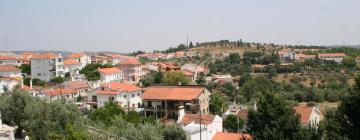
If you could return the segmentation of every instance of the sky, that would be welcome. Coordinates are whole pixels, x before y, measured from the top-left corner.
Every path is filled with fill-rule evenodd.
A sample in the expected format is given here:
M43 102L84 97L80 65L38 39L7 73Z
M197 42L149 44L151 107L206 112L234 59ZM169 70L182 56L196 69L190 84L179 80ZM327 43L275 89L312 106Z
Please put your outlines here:
M33 51L39 50L52 51L71 51L75 52L86 51L111 51L124 53L139 50L149 51L158 50L163 50L172 46L176 46L181 43L186 43L186 35L192 43L222 40L236 40L243 39L243 41L266 43L301 45L360 45L360 0L354 0L176 0L65 0L0 0L0 51L16 51L20 50Z

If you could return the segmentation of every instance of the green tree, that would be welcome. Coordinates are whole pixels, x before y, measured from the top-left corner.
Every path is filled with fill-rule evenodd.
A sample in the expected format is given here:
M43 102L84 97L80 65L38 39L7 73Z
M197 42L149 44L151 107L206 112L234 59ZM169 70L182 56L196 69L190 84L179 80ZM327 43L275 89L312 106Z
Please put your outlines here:
M250 110L249 112L247 126L248 126L247 131L255 137L255 139L264 140L292 139L296 139L298 134L301 129L300 123L299 116L295 115L295 113L291 106L283 97L278 94L274 93L265 92L261 97L258 105L257 110Z
M20 68L22 73L25 73L29 75L30 73L31 75L31 68L30 64L23 64L20 66L18 67Z
M226 131L234 132L238 132L243 128L244 122L241 118L235 115L229 115L228 117L227 115L224 121L224 129L228 130Z
M154 77L154 81L156 84L160 84L164 76L163 75L161 72L156 72L155 76Z
M196 81L196 83L200 85L204 85L206 81L205 80L205 74L202 72L201 71Z
M219 93L216 92L211 95L211 96L209 108L210 112L214 114L219 115L221 116L224 112L225 111L227 110L227 102L224 97L224 96Z
M63 77L57 76L59 77L55 77L50 80L50 82L56 83L59 84L63 83L65 80Z
M354 58L350 56L348 56L344 58L342 62L345 66L349 68L353 68L356 67L356 62Z
M325 132L324 137L325 139L334 140L347 139L347 137L345 133L346 132L345 128L342 127L342 122L344 122L344 118L343 118L338 110L332 109L333 110L329 110L326 112L324 122L323 121Z
M168 72L167 71L164 77L163 76L162 82L166 85L178 85L180 83L183 85L187 85L187 84L189 81L182 72L172 71Z
M175 126L167 126L162 129L162 134L164 138L164 140L184 140L186 139L186 135L183 129L180 128Z
M22 91L16 90L15 91L9 94L1 96L0 101L0 112L1 112L4 123L13 126L17 125L16 126L18 127L15 134L17 137L22 136L22 132L25 127L23 122L27 119L28 116L25 112L25 108L30 101L31 99L30 95Z
M107 102L104 107L96 109L95 111L90 114L90 119L94 121L99 121L107 125L110 125L112 121L112 119L116 116L117 116L121 115L125 113L116 103L112 102Z

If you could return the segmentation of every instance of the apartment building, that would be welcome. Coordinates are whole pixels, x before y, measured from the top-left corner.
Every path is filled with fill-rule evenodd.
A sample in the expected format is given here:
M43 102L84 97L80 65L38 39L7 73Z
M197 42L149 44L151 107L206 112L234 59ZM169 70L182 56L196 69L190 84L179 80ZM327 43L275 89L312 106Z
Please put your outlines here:
M76 61L80 63L82 68L84 68L87 64L91 64L91 57L85 53L74 53L70 55L66 58L68 59Z
M144 68L139 61L135 58L129 58L119 63L117 66L119 68L124 71L125 81L126 81L130 83L136 83L140 81L140 79L144 77L147 73L146 69L144 69Z
M61 54L49 53L43 53L45 54L41 54L34 56L33 56L30 58L31 62L31 72L32 78L37 78L44 81L48 82L51 79L58 76L64 77L64 71L63 58Z

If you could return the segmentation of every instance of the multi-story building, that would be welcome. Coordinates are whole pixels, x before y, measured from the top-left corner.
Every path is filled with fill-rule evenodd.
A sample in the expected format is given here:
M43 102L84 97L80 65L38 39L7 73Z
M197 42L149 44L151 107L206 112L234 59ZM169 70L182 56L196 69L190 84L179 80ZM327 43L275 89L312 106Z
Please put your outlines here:
M124 77L124 75L123 71L118 68L114 67L112 68L99 68L98 70L100 74L100 78L101 82L105 82L118 81L123 81Z
M142 97L144 105L145 116L156 115L157 118L169 118L177 120L179 115L179 111L180 111L182 107L185 107L185 112L190 113L197 113L208 114L209 112L209 103L211 92L206 89L205 86L150 86L152 87L145 88ZM193 104L193 107L189 105L189 104Z
M71 59L76 61L80 63L82 68L86 66L87 64L91 64L91 57L85 53L74 53L70 55L67 57L67 59Z
M144 77L147 73L146 69L143 69L143 67L139 61L135 58L129 58L126 60L121 62L116 66L119 67L124 72L125 76L125 81L132 83L136 83L140 81L140 79Z
M14 65L19 66L21 65L21 61L18 59L14 57L5 55L0 55L0 65Z
M342 62L343 58L346 57L346 54L342 53L327 53L325 54L318 54L318 59L328 61L333 61L338 63Z
M105 105L105 103L110 102L114 102L118 104L120 106L127 111L130 110L138 111L141 106L142 102L141 97L142 93L142 89L134 85L123 83L115 82L111 82L102 85L94 90L88 92L88 102L93 104L93 105L97 107L101 107Z
M73 59L66 59L66 61L65 59L63 63L64 65L64 71L65 75L67 73L71 74L69 75L72 76L76 74L79 74L79 71L83 68L82 63L79 62Z
M121 62L127 59L127 56L122 55L118 54L105 53L101 53L99 54L95 54L91 56L91 63L96 64L107 64L116 65Z
M17 68L13 65L0 65L0 77L17 77L21 78L22 77L21 72L21 70Z
M41 54L34 56L32 56L30 60L31 60L31 72L32 78L37 78L44 81L49 81L53 78L59 76L63 77L64 76L64 72L63 67L64 69L63 61L63 57L60 55L62 54L47 53L43 53L45 54Z

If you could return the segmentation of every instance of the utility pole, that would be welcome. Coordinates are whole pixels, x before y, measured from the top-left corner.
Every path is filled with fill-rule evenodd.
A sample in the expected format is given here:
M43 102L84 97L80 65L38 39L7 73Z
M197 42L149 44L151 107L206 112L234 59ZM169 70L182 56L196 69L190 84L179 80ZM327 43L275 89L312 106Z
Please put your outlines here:
M189 47L188 38L188 36L186 36L187 42L187 47Z

